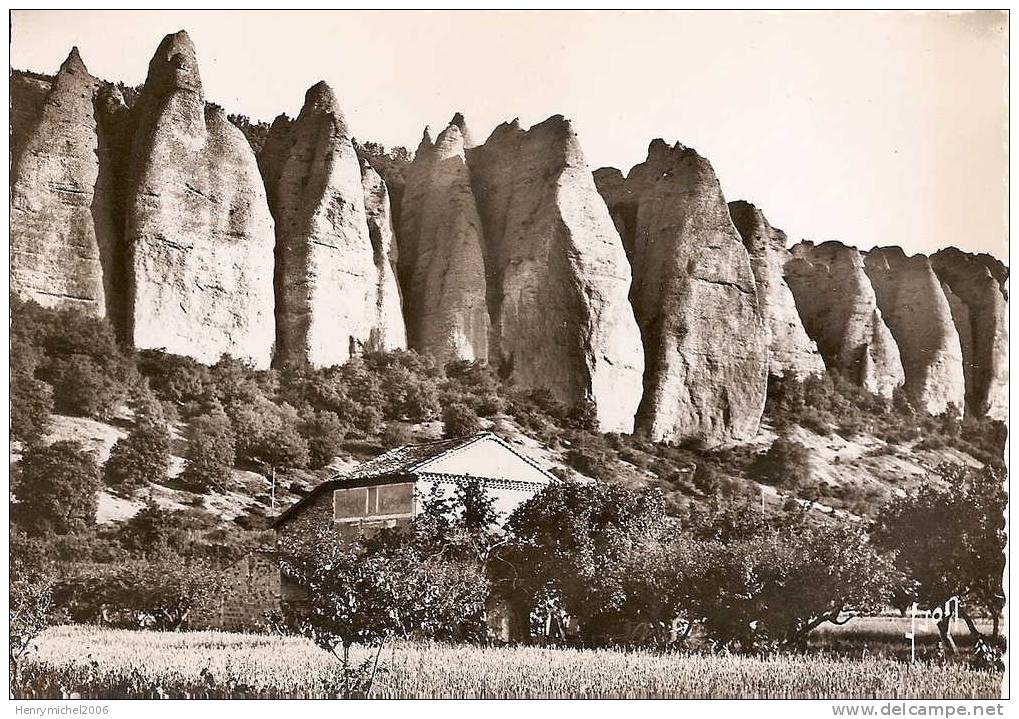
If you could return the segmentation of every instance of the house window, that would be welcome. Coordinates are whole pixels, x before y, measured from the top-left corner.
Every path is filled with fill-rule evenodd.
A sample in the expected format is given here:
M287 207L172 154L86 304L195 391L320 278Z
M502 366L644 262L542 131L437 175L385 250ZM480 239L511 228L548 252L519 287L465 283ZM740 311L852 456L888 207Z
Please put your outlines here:
M412 518L415 512L413 483L404 483L355 488L334 489L334 521L338 523L353 523L385 521Z

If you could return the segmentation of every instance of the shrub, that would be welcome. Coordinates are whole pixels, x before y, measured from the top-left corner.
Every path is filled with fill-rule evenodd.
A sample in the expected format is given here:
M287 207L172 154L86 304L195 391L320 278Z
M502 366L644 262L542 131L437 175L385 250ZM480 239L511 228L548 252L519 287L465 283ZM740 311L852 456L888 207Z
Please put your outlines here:
M78 531L95 525L97 502L96 494L99 487L99 470L92 454L79 443L72 441L59 441L47 446L32 446L27 449L21 461L21 479L13 491L18 504L15 513L19 521L29 534L57 533L62 534Z
M234 434L237 459L265 466L300 468L306 466L309 458L308 443L299 431L299 418L296 410L288 404L278 405L259 395L247 400L238 400L226 407Z
M593 401L586 399L577 402L569 411L569 419L572 426L578 429L596 433L600 427L597 412L597 408Z
M315 413L302 422L300 430L307 443L308 451L308 467L312 469L319 469L328 466L339 451L346 434L346 427L335 413L323 410Z
M208 371L213 395L225 407L235 404L250 403L273 396L278 388L278 379L274 372L257 372L247 362L224 354Z
M586 476L605 481L612 479L614 475L613 467L609 457L603 452L595 448L582 446L568 449L563 458L569 466Z
M89 417L103 421L109 421L114 416L127 397L126 387L118 378L87 355L76 354L64 359L58 359L51 361L47 372L52 382L56 407L58 411L72 415Z
M810 474L809 453L805 446L787 437L778 437L767 451L758 456L749 469L753 478L763 483L781 487L795 488L808 482Z
M171 438L169 429L157 411L151 407L137 410L135 424L126 437L117 441L111 451L110 456L104 468L104 478L107 485L119 493L130 495L149 481L159 482L165 480L171 452Z
M383 444L388 447L395 447L409 444L413 439L413 435L410 428L407 424L396 422L392 422L387 424L386 428L382 436Z
M188 357L169 354L159 350L143 350L138 353L138 369L142 376L148 379L149 385L159 398L178 406L183 406L205 402L212 398L212 383L209 368Z
M49 428L53 406L52 390L50 386L35 377L36 370L43 360L42 351L22 337L12 336L10 348L10 364L11 368L10 387L10 412L11 434L14 439L26 444L30 444L40 439Z
M191 424L189 435L189 455L181 479L189 487L195 491L205 493L214 488L222 489L229 485L231 478L231 469L235 460L235 436L228 417L219 407L194 419Z
M448 438L469 436L481 432L481 423L473 409L463 404L451 404L443 409L442 418L444 436Z

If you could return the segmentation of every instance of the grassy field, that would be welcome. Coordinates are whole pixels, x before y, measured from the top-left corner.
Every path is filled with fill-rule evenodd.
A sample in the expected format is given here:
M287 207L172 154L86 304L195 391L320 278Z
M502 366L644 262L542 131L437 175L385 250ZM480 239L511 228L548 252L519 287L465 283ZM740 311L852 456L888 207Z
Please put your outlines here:
M824 652L763 658L716 654L519 647L487 648L420 643L396 643L385 648L372 696L380 698L623 697L724 698L992 698L1000 695L1000 675L956 664L910 663L868 653L852 657ZM217 697L303 698L335 696L340 677L335 659L300 638L207 632L160 633L59 626L45 632L23 673L26 697L82 698Z

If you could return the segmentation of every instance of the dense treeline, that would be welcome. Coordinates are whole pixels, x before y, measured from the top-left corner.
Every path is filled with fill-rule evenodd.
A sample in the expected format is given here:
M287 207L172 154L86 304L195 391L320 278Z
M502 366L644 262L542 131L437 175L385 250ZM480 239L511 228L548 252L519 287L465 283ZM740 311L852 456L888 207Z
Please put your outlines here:
M603 483L565 481L553 484L517 509L502 532L493 530L483 492L466 484L453 498L427 497L424 512L408 530L381 530L344 543L322 536L287 536L279 546L281 566L310 593L289 624L341 658L353 644L377 645L390 637L427 637L446 640L477 640L485 636L484 607L488 596L506 600L531 619L531 635L581 645L625 644L698 646L752 653L805 648L808 635L824 623L844 623L857 615L878 612L893 603L930 609L955 599L981 653L976 661L994 661L1000 640L996 619L990 637L979 632L974 617L997 617L1003 608L1004 494L1001 474L991 469L959 472L953 489L923 488L886 506L874 525L831 520L817 521L802 510L765 518L751 504L717 505L680 519L669 518L659 489L634 490ZM955 650L946 622L940 627L947 646Z

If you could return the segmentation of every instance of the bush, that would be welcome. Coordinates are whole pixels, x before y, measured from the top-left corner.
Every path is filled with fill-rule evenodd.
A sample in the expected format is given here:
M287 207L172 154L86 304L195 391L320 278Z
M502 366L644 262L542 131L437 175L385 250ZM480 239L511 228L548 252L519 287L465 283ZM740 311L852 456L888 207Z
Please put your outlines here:
M598 480L607 481L613 478L615 473L610 458L603 452L596 448L580 446L568 449L564 456L564 460L570 467L587 476Z
M235 459L235 437L229 419L220 408L215 409L194 419L191 424L189 436L189 455L181 479L185 485L197 492L207 493L214 488L222 489L228 486L231 480L231 472Z
M32 446L27 449L21 461L21 480L13 490L17 504L15 512L19 523L32 535L51 533L64 534L81 530L95 525L97 502L96 494L99 488L99 470L92 454L79 443L72 441L60 441L48 446Z
M308 451L308 467L312 469L319 469L328 466L339 451L346 434L346 426L334 412L322 410L305 419L300 426L300 431L307 443Z
M127 388L119 379L86 355L73 355L66 359L52 360L47 371L53 385L56 409L61 412L77 416L89 417L102 421L110 421L127 398Z
M463 404L451 404L443 409L442 417L444 437L450 438L470 436L481 431L481 423L473 409Z
M29 375L50 384L57 411L108 421L127 394L127 388L134 383L136 374L132 360L121 351L112 328L106 320L94 317L74 308L55 309L44 308L32 301L26 302L11 298L12 368L22 371L22 379L27 380ZM43 388L26 381L19 388L37 406L45 401Z
M783 436L776 439L768 450L757 458L750 467L750 473L753 478L763 483L793 489L809 482L810 472L809 452L803 445Z
M382 436L382 441L385 446L390 448L405 445L411 443L413 439L413 434L409 425L397 422L390 422L387 426Z
M53 409L52 389L45 383L35 377L36 370L43 360L42 352L23 337L12 336L10 348L10 365L11 369L10 388L10 420L12 437L26 445L38 441L48 430Z
M238 400L226 407L235 438L236 459L264 466L301 468L307 465L309 457L308 443L299 431L299 418L296 410L288 404L278 405L259 395L249 400Z
M149 481L161 482L166 479L171 450L171 437L169 429L156 409L151 406L137 409L135 424L127 436L117 441L104 468L105 483L119 493L129 496Z
M209 368L188 357L169 354L159 350L141 350L138 355L138 369L142 376L148 379L149 385L159 398L180 407L206 402L213 397L212 382Z

